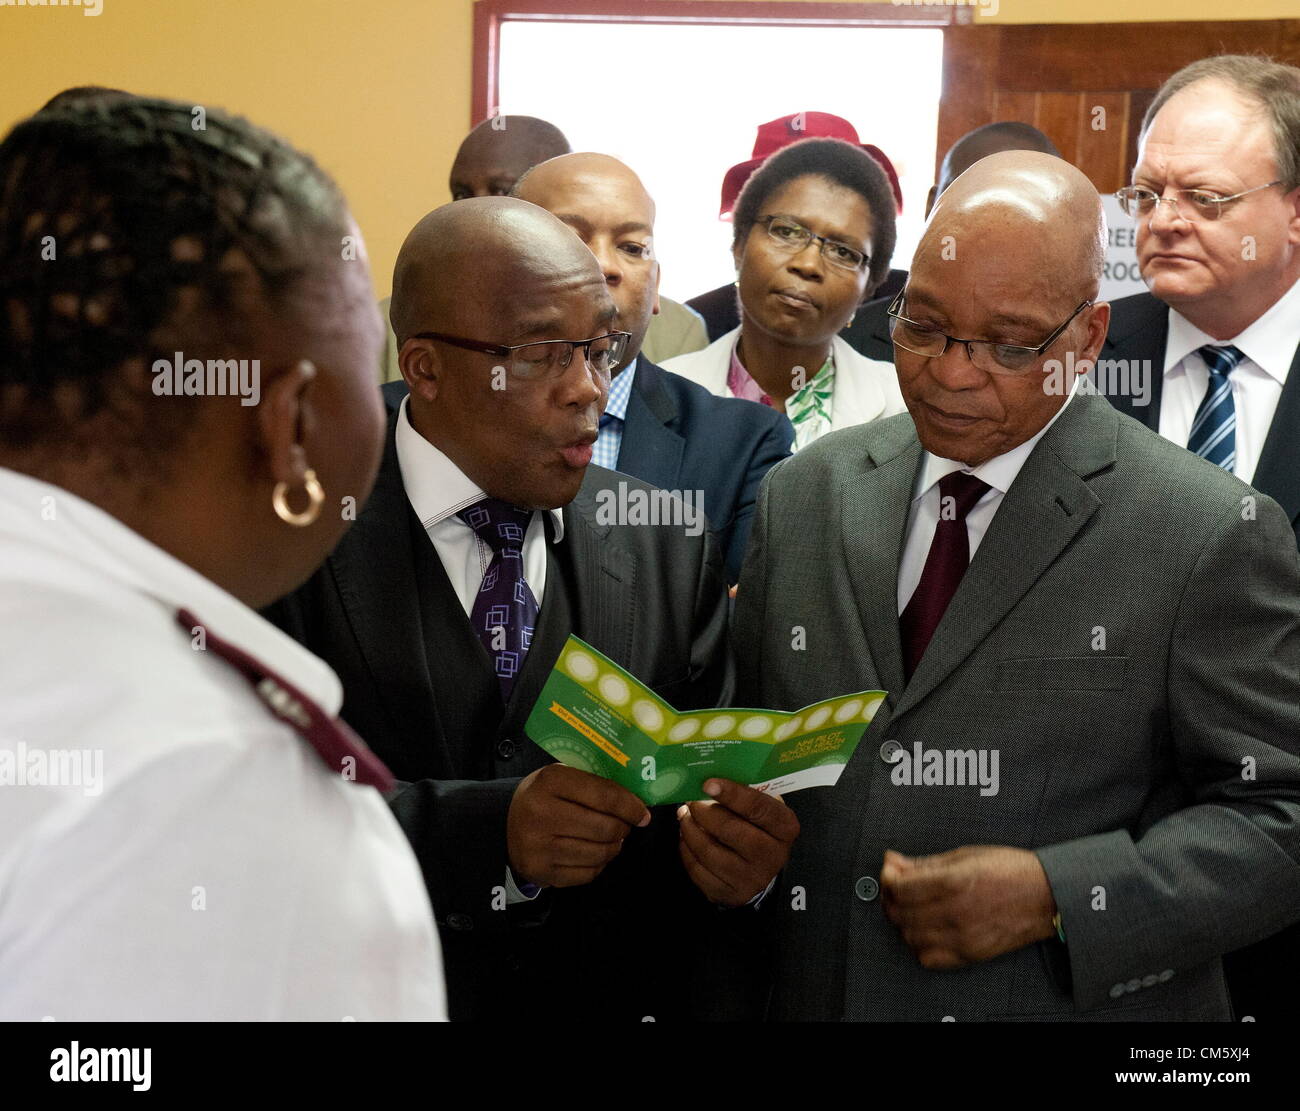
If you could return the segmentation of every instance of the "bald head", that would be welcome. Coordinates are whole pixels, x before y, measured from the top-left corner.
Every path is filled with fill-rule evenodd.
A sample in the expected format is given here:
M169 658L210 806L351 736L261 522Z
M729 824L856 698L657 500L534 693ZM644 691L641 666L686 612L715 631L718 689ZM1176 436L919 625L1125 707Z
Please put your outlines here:
M391 308L400 368L410 390L405 415L413 430L438 448L484 493L523 508L555 508L568 503L577 492L590 459L608 389L608 368L593 367L591 348L565 348L564 341L599 340L610 332L615 309L595 257L563 223L541 208L515 198L486 197L451 203L429 214L413 229L398 254ZM515 348L508 356L492 347Z
M451 170L449 186L453 200L508 194L518 179L534 165L570 151L569 143L561 131L549 122L531 116L496 116L484 121L474 128L461 144Z
M1100 196L1086 176L1071 164L1048 154L1024 151L1008 151L984 157L966 171L938 199L918 252L941 251L944 236L953 236L959 252L964 239L974 250L1033 255L1042 274L1050 274L1052 285L1062 288L1072 297L1095 298L1102 274L1106 243L1106 226Z
M953 181L977 162L994 154L1010 151L1034 151L1059 157L1059 151L1044 133L1031 125L1016 121L1001 121L982 126L965 134L952 145L942 160L938 180L932 188L927 203L927 215L937 198L950 186Z
M639 177L624 163L609 155L591 152L576 152L553 157L532 167L517 182L512 195L555 211L547 202L559 192L566 191L577 185L584 188L596 183L618 190L645 209L649 225L653 224L655 209L654 203Z
M1107 332L1109 305L1095 304L1105 244L1105 224L1099 194L1084 175L1063 160L1042 153L1018 151L987 156L957 178L936 203L911 268L893 338L900 386L924 448L936 455L975 467L1024 443L1043 429L1070 396L1077 375L1089 372ZM946 343L943 336L963 338L973 343Z
M521 284L563 271L579 279L599 280L599 270L591 254L558 219L533 204L509 197L484 197L445 205L428 214L414 227L400 249L394 274L390 314L399 347L416 331L443 331L463 335L482 313L490 313L502 306L507 294ZM493 335L490 342L509 343L518 341ZM506 325L516 329L518 321Z
M582 152L553 158L534 167L517 182L514 195L544 208L568 225L597 257L618 312L617 328L632 336L618 370L629 365L637 357L653 314L658 311L659 266L653 255L654 202L637 175L621 161L605 154Z

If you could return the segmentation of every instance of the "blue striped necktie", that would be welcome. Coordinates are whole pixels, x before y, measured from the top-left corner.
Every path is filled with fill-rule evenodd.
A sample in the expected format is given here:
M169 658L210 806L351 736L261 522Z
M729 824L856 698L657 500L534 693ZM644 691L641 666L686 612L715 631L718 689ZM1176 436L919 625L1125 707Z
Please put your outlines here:
M1236 346L1223 346L1205 345L1198 350L1209 370L1209 381L1205 395L1196 413L1190 432L1187 446L1189 450L1228 471L1233 472L1235 461L1235 436L1236 416L1229 375L1245 356Z

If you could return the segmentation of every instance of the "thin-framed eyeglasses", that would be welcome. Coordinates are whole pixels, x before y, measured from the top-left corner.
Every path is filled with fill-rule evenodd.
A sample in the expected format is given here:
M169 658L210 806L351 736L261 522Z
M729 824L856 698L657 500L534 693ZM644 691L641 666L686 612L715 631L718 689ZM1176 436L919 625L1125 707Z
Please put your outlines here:
M1165 197L1148 188L1140 186L1128 186L1116 191L1114 195L1127 215L1135 219L1151 215L1162 203L1171 205L1175 214L1184 219L1188 218L1179 206L1180 199L1186 202L1188 211L1197 219L1213 221L1221 217L1224 205L1273 186L1283 184L1280 179L1228 196L1221 196L1209 190L1197 189L1176 190L1172 196Z
M895 344L912 353L931 358L941 357L953 343L964 344L972 365L984 372L1008 375L1023 374L1031 369L1080 313L1095 302L1086 299L1070 315L1042 344L1032 347L953 337L931 327L917 323L901 314L906 292L905 286L886 310L890 321L891 338Z
M496 345L438 332L417 333L410 338L427 339L494 356L503 360L509 376L525 381L539 381L557 377L567 369L576 350L581 349L588 368L607 384L611 380L613 371L624 357L631 333L617 331L584 340L550 340L518 345Z
M870 263L870 256L867 252L839 241L815 234L792 217L780 214L769 214L757 221L765 227L769 237L782 248L792 251L802 251L813 241L819 242L822 257L829 263L845 270L858 271Z

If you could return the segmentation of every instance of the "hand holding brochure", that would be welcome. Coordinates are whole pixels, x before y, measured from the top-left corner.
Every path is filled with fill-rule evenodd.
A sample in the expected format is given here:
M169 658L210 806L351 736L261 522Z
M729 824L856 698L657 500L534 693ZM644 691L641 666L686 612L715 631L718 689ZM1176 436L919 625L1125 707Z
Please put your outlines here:
M715 775L775 793L835 784L886 693L879 691L860 692L818 702L794 712L739 708L678 712L628 672L577 637L570 636L525 725L528 735L561 763L619 782L648 805L670 804L705 798L702 783Z

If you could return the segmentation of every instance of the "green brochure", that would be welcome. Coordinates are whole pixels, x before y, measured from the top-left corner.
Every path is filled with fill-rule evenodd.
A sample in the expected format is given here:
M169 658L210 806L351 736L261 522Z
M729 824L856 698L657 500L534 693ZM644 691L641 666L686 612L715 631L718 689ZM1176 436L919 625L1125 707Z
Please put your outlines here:
M525 724L527 734L559 762L616 781L649 805L671 804L705 798L702 782L716 776L776 793L835 784L886 693L879 691L860 692L818 702L794 712L739 708L678 712L628 672L577 637L570 636Z

